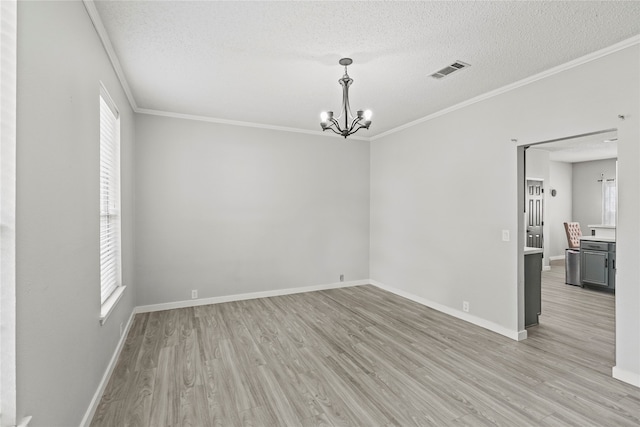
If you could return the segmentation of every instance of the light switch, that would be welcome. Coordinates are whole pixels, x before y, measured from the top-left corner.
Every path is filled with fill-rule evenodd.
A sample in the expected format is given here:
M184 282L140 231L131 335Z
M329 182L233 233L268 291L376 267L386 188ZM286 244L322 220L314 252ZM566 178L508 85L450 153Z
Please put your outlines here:
M510 241L510 235L509 230L502 230L502 241Z

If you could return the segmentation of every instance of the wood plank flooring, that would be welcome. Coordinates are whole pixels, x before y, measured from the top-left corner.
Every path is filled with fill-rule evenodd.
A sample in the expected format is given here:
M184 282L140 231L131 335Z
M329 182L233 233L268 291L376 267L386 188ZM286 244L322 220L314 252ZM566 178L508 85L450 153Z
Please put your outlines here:
M564 267L556 266L543 274L543 314L540 325L529 329L529 339L519 343L371 286L364 286L142 314L137 314L116 367L90 426L415 426L640 426L640 389L612 379L614 331L614 297L610 294L564 285Z

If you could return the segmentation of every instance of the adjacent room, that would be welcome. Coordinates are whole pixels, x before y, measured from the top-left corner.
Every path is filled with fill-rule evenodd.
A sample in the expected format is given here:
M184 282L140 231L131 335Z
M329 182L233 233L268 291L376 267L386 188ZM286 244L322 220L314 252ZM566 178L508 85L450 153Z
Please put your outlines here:
M529 339L547 343L562 336L565 344L562 355L606 371L615 358L615 303L616 253L615 248L617 209L617 130L604 130L528 145L525 152L525 223L525 323Z
M437 2L159 1L74 0L0 2L0 250L0 427L380 425L638 426L640 418L640 2L578 1Z

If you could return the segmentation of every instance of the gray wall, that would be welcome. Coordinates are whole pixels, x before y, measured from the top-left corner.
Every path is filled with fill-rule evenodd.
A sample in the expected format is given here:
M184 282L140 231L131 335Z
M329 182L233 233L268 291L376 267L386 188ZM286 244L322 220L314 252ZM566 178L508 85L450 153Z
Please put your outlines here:
M572 186L572 164L563 162L549 161L549 188L546 192L545 199L547 210L546 224L548 225L549 245L548 255L546 254L549 258L565 257L565 250L568 246L564 226L564 222L571 222L573 217L572 198L573 189ZM557 193L555 197L551 197L551 189L555 189Z
M544 180L544 225L543 229L544 239L544 266L549 266L551 259L557 259L564 256L567 245L566 235L563 223L572 221L572 164L550 160L550 155L548 151L532 148L527 149L526 158L526 173L528 178L536 178ZM551 189L556 189L557 193L555 197L551 196Z
M591 230L587 225L602 224L602 184L598 181L604 172L605 179L611 179L616 177L616 159L602 160L574 163L572 175L573 197L573 221L581 223L580 224L583 235L591 235Z
M70 2L18 2L17 165L16 251L17 313L17 417L33 415L31 426L77 426L86 411L120 339L120 325L127 322L134 307L132 281L132 224L133 210L132 179L133 114L82 3ZM130 286L106 324L100 327L99 226L99 81L103 81L122 113L122 169L123 281Z
M377 139L371 143L371 278L385 284L461 314L462 300L470 301L470 315L517 335L522 325L522 281L517 234L523 213L518 209L517 150L512 138L523 144L618 127L620 182L618 238L618 271L616 309L616 374L640 378L640 313L637 308L640 300L639 241L640 208L639 101L639 46L635 45L584 64ZM511 230L512 239L508 243L501 240L501 229ZM610 69L620 70L615 80L608 77ZM626 121L618 120L618 114L626 114Z
M542 179L546 184L549 179L549 152L544 150L538 149L531 147L526 152L526 175L527 179Z
M369 144L363 141L342 139L137 114L136 141L136 278L138 305L165 303L191 299L191 289L198 289L200 298L213 297L335 283L343 273L346 281L368 279L369 215Z

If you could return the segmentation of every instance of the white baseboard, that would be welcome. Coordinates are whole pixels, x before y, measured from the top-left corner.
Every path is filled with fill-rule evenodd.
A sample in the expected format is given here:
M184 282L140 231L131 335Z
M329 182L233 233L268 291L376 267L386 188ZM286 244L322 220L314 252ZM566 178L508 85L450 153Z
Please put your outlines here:
M323 290L334 289L361 285L365 285L371 282L367 279L359 280L303 287L282 289L278 290L248 293L189 300L140 306L135 308L135 313L142 313L190 307L253 299L286 295Z
M551 267L549 266L543 266L542 271L550 271L551 269Z
M135 313L135 307L129 318L121 336L117 346L97 389L90 403L90 405L81 422L79 427L87 427L89 426L98 407L100 401L115 367L127 337L128 333L133 321Z
M565 255L560 255L556 256L550 256L549 259L551 261L559 260L563 260L565 259Z
M621 369L616 366L612 367L612 374L613 378L615 378L619 380L635 386L640 388L640 374L628 371Z
M476 325L499 334L518 341L525 339L528 336L526 331L511 330L495 323L459 310L443 305L409 293L383 284L374 280L369 280L370 283L382 289L411 300L441 312Z

